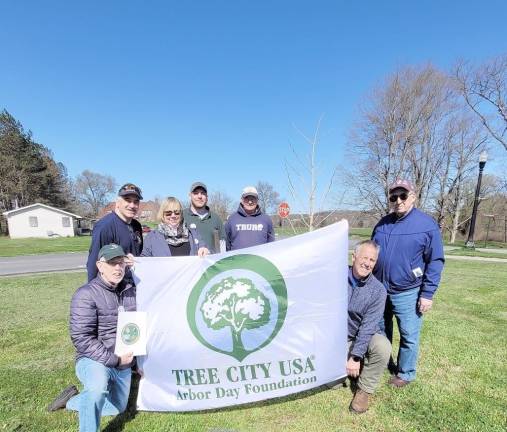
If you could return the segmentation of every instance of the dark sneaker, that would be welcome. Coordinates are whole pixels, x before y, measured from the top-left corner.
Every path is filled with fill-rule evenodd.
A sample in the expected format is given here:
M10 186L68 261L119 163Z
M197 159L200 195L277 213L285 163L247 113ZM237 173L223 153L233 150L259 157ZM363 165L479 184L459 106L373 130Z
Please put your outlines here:
M50 412L65 408L67 401L79 393L78 389L73 384L63 390L58 396L46 409Z
M349 408L350 412L357 414L362 414L368 410L369 402L369 394L362 390L358 389L355 394L353 399L350 404Z
M410 384L410 381L407 381L402 379L397 376L392 376L389 381L388 384L394 387L399 388L405 387L406 385Z

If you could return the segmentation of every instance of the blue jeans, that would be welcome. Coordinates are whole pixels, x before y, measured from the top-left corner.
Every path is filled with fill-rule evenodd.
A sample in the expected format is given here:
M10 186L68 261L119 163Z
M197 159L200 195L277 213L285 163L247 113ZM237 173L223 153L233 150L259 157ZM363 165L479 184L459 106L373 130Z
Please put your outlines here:
M131 368L121 370L114 368L107 367L101 363L87 358L80 358L76 364L76 374L84 387L83 391L69 400L66 405L66 409L79 411L79 428L80 432L87 432L91 431L95 432L99 430L101 416L110 415L116 415L126 410L129 395L131 379Z
M400 345L397 358L397 376L406 381L411 381L415 380L416 374L416 367L418 356L420 332L422 324L422 314L418 312L417 304L419 297L420 288L417 288L396 294L388 294L386 304L383 322L380 324L385 332L388 339L392 342L393 334L393 315L396 319L400 335Z

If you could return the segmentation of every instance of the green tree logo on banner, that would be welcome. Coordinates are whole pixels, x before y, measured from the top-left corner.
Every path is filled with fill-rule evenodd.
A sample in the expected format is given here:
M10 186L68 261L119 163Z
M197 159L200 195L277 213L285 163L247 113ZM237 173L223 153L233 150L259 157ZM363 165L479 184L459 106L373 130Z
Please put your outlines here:
M287 293L284 280L278 269L267 259L254 255L235 255L221 260L206 270L192 290L187 306L187 318L191 329L196 338L205 346L218 352L230 355L240 361L250 354L264 347L270 343L282 327L286 315L287 305Z

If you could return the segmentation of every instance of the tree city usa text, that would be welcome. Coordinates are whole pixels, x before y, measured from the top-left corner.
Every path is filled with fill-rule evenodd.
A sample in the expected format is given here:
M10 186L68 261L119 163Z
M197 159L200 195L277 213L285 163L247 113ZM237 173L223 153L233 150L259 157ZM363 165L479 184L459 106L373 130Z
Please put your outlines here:
M303 377L300 375L315 372L315 355L305 358L297 358L290 360L283 360L276 363L271 362L246 365L232 366L228 367L223 374L219 374L219 368L177 369L170 371L176 379L176 385L186 387L178 391L177 400L198 400L228 397L238 399L242 388L246 395L263 392L311 383L317 380L316 375ZM187 386L214 385L224 383L241 383L243 387L227 388L217 386L210 390L194 391ZM250 381L270 379L275 368L278 376L282 376L281 380L260 384L250 383ZM288 379L282 377L291 377Z

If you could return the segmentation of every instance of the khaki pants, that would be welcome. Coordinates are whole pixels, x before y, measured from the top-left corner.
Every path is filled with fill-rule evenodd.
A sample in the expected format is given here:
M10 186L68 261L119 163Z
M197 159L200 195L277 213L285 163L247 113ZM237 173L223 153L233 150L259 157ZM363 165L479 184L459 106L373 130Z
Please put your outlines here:
M371 339L366 353L362 362L360 375L358 379L358 387L367 393L372 394L379 384L383 373L387 366L391 353L391 345L389 341L385 336L378 334L374 334ZM349 341L349 350L353 341Z

